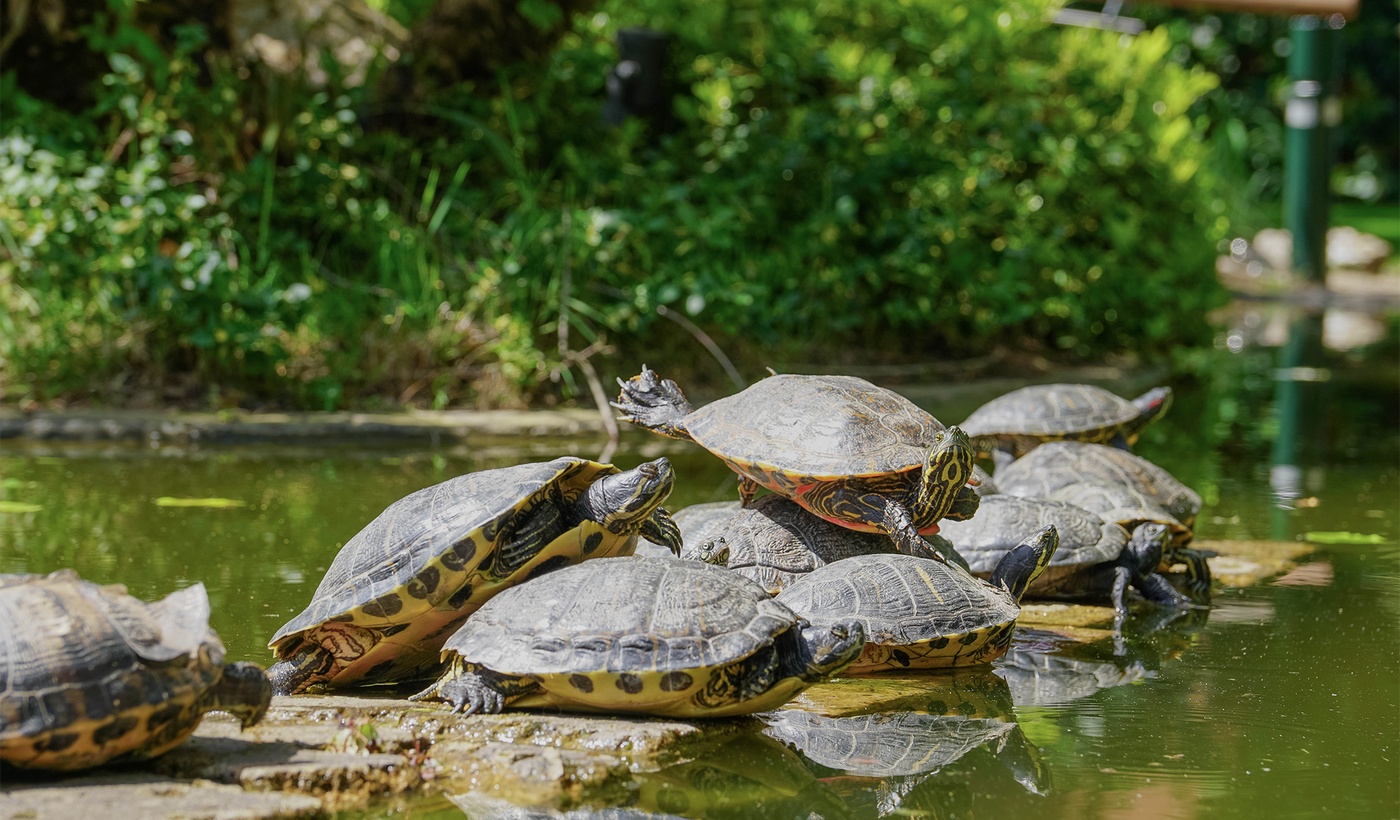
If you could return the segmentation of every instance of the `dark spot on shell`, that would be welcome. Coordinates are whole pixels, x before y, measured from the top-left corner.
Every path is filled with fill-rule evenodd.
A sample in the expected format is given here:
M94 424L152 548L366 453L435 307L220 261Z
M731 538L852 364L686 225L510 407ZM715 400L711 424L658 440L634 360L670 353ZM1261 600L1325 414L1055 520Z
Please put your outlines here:
M362 608L363 612L372 617L388 617L398 613L403 608L403 600L395 594L391 593L382 596L366 604Z
M891 652L891 658L897 663L902 666L908 667L910 663L910 656L904 651L896 649Z
M978 714L978 707L972 703L966 702L961 702L957 705L956 710L959 714L970 717Z
M437 567L433 566L428 566L418 573L415 580L421 584L426 591L426 594L430 594L436 590L441 580L441 574Z
M950 640L946 637L941 637L929 643L933 649L942 649L948 646Z
M980 637L977 632L970 632L961 636L959 640L960 643L965 646L976 642Z
M576 689L582 692L589 693L593 692L594 686L592 680L584 675L578 674L572 674L569 679L569 683Z
M346 613L335 616L325 619L327 623L347 623L354 620L354 615L351 613ZM289 651L295 650L295 647L288 647Z
M689 799L685 792L678 788L666 787L657 792L655 798L659 809L666 814L682 815L687 813L690 808Z
M104 745L123 736L136 727L139 721L136 717L119 717L119 718L94 730L93 735L94 742L99 745Z
M72 746L81 736L77 733L53 733L34 742L33 747L36 752L61 752Z
M184 710L182 706L178 704L170 704L150 714L147 719L146 727L149 732L155 732L159 727L180 715Z
M471 598L474 590L470 584L466 584L449 598L447 602L448 606L453 609L459 609L466 605Z
M454 571L460 571L476 556L477 546L472 536L467 536L442 555L439 561L448 569Z
M692 677L687 673L679 671L674 671L662 676L660 683L660 688L664 691L681 691L687 689L692 685L693 681Z
M521 581L522 583L549 573L562 568L571 564L571 560L566 556L561 555L557 555L547 559L532 569L526 577Z
M931 715L946 715L948 712L948 707L946 703L940 700L937 699L930 701L927 707L928 711Z
M586 556L590 555L597 550L602 543L604 535L600 532L594 532L585 539L583 547L583 555Z
M638 676L628 673L622 673L615 686L630 695L635 695L641 692L643 688L643 684L641 680Z
M409 624L406 623L402 624L397 624L386 627L380 630L381 637L389 637L399 633L408 628Z

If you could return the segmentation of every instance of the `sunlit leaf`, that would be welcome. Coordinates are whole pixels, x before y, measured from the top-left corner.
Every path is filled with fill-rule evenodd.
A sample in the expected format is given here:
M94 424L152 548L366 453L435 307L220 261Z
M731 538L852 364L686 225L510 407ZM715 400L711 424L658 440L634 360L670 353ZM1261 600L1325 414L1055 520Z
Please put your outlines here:
M244 502L240 500L224 498L183 498L166 496L157 498L155 502L157 506L166 507L194 507L219 509L228 508L240 508L246 506Z
M1387 539L1377 534L1363 534L1343 531L1331 532L1324 531L1320 532L1308 532L1303 536L1307 541L1324 544L1375 544L1384 543Z
M31 503L8 501L0 501L0 513L24 513L41 511L44 505Z

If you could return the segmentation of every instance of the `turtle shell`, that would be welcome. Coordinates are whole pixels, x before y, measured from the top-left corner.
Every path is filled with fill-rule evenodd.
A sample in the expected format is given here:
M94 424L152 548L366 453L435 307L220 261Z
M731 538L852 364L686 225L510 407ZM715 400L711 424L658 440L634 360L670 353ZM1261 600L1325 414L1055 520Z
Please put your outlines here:
M1173 541L1179 544L1191 540L1192 530L1137 490L1127 486L1118 484L1111 485L1080 482L1062 487L1050 495L1050 499L1066 502L1094 513L1107 520L1118 523L1130 531L1141 523L1152 522L1163 524L1171 530Z
M696 442L730 463L757 467L761 473L778 473L807 480L884 475L918 469L945 428L937 419L897 393L851 376L776 375L762 380L739 393L704 406L685 417L686 430Z
M814 569L774 598L814 624L820 626L853 617L864 625L867 643L862 655L849 667L852 672L907 668L940 668L990 662L1008 650L1020 605L1006 590L973 578L960 569L942 562L899 554L872 554L852 557Z
M1048 438L1094 433L1102 435L1098 440L1107 440L1143 413L1133 402L1096 386L1080 384L1050 384L1024 387L994 399L973 412L960 427L971 437L986 435L1025 435Z
M1019 496L1047 497L1069 484L1088 482L1097 484L1126 486L1136 491L1189 527L1202 505L1201 497L1160 467L1143 458L1113 447L1079 442L1052 442L1041 446L997 472L995 476L1000 493Z
M721 538L728 549L727 567L755 581L771 594L780 593L808 573L837 561L855 556L898 553L894 541L884 534L854 531L816 516L788 498L772 495L757 500L749 508L735 508L728 517L710 526L706 541L687 556L699 558L703 548L718 544ZM942 537L936 534L925 537L930 541L943 541ZM930 551L923 557L936 560L936 555Z
M224 646L208 625L210 606L203 584L196 584L150 605L126 594L123 585L102 586L81 579L70 569L46 575L13 575L0 577L0 761L23 768L72 769L157 756L181 742L196 728L203 713L201 699L223 676Z
M1122 526L1064 502L1004 495L983 497L978 513L968 521L950 522L942 530L960 554L966 558L972 571L980 577L988 577L1000 560L1023 540L1046 525L1055 525L1060 537L1059 546L1045 571L1030 584L1025 596L1076 596L1091 590L1080 588L1089 582L1089 568L1116 559L1128 542L1129 534Z
M711 676L735 664L775 650L775 640L798 624L797 615L748 579L717 567L683 559L628 557L592 560L546 575L496 595L468 619L443 647L444 659L454 652L462 662L507 675L527 676L538 682L547 694L543 702L580 707L678 714L673 705L705 696L706 687L718 685ZM526 695L516 705L536 705L536 696Z
M501 589L530 576L586 557L614 555L635 548L636 535L620 538L595 525L586 538L577 530L568 532L522 564L515 565L497 548L516 533L517 521L545 499L572 502L598 478L619 472L615 466L564 456L546 463L532 463L466 474L416 492L390 505L340 549L306 609L278 630L268 644L285 660L301 645L302 636L327 624L374 628L396 636L396 641L383 641L337 674L337 683L406 679L436 670L442 641L466 616Z

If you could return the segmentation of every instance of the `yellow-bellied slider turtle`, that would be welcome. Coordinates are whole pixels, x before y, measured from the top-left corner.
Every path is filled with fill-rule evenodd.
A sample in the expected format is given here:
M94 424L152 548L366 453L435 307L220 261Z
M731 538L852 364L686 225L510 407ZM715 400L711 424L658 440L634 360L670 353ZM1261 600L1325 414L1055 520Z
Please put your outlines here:
M632 554L638 534L679 552L681 536L661 506L673 487L673 470L664 457L623 473L613 466L566 456L546 463L524 464L463 475L414 493L389 506L340 550L306 610L281 628L269 643L281 660L268 671L278 694L291 694L317 683L333 686L407 681L432 676L440 669L441 646L464 619L501 590L527 579L586 559Z
M203 585L198 583L150 605L127 594L123 585L102 586L81 579L70 569L46 575L0 575L0 762L23 768L68 770L155 757L178 745L194 731L207 711L226 711L239 717L245 729L259 721L268 707L272 689L262 669L253 663L224 664L225 647L208 625L210 604Z
M1053 500L1063 501L1094 513L1107 520L1116 522L1131 532L1142 524L1152 522L1166 526L1170 532L1170 541L1164 550L1163 565L1167 569L1179 562L1187 568L1187 588L1194 596L1208 596L1211 588L1211 572L1205 557L1201 552L1183 547L1194 537L1192 530L1138 491L1120 484L1110 485L1080 482L1059 488L1049 497Z
M1000 559L987 581L981 581L956 566L900 554L859 555L814 569L774 598L817 626L856 619L864 627L867 643L861 655L850 667L851 672L948 667L990 663L1009 649L1024 590L1050 563L1059 542L1054 526L1047 526L1034 533Z
M1079 384L1051 384L1024 387L992 400L972 413L961 426L971 439L979 455L992 456L1001 467L1047 441L1068 440L1107 444L1126 450L1135 442L1144 428L1165 413L1171 404L1172 392L1169 387L1158 387L1131 401L1096 386Z
M645 713L677 717L730 717L778 707L809 686L844 668L860 653L865 633L854 620L820 628L809 625L746 578L703 563L675 558L630 558L597 559L557 571L499 594L469 618L443 648L444 659L451 658L450 668L438 682L415 698L443 698L468 713L497 712L506 706L552 706L572 710Z
M1008 551L1016 547L1027 535L1052 524L1060 534L1060 545L1048 568L1028 587L1027 596L1074 599L1109 597L1120 618L1127 612L1124 596L1129 583L1152 602L1177 608L1194 605L1156 572L1170 531L1163 525L1154 523L1142 524L1130 535L1121 525L1064 502L1004 495L985 497L978 513L972 520L944 528L947 538L968 561L975 574L989 574Z
M803 576L819 567L852 556L898 552L894 542L884 534L853 531L816 516L789 499L772 494L756 500L750 507L742 508L735 504L728 517L712 523L705 529L705 539L698 543L687 541L682 557L726 567L755 581L771 594L777 594ZM962 562L961 558L941 536L934 534L924 537L929 543L942 546L949 561ZM937 560L939 556L933 549L921 548L921 558Z
M691 439L723 460L739 476L741 500L747 507L760 486L790 498L815 514L851 529L886 533L905 553L915 554L921 545L919 533L937 533L939 520L949 515L965 517L975 512L978 496L967 486L974 455L964 432L946 427L904 397L859 378L844 376L774 375L735 394L694 411L678 387L644 366L641 375L621 384L622 392L613 406L624 412L623 419L672 438Z
M1123 485L1135 490L1190 528L1202 505L1201 497L1162 468L1145 459L1118 449L1101 445L1075 442L1051 442L1036 449L1026 456L999 470L995 477L1000 492L1008 495L1047 498L1060 488L1075 483L1087 482L1105 485Z

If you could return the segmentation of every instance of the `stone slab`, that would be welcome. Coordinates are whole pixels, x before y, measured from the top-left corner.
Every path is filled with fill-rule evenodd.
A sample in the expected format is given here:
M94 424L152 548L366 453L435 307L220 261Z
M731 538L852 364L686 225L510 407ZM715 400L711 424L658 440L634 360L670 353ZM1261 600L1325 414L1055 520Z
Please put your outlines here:
M147 773L114 773L68 778L51 778L26 783L6 773L5 787L0 793L0 820L91 820L98 815L104 820L263 820L267 818L308 818L324 816L322 801L312 796L279 792L248 791L237 786L219 784L206 780L175 780Z

